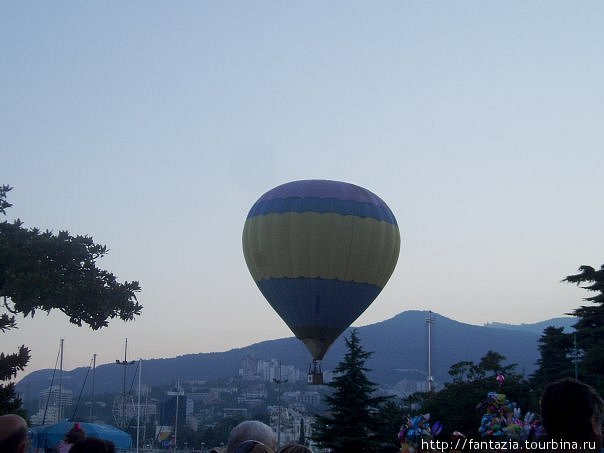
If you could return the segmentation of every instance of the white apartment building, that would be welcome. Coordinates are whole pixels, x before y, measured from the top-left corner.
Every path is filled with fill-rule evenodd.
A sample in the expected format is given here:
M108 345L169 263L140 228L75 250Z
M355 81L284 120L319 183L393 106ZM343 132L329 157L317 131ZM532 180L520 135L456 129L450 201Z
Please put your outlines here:
M57 386L52 386L39 392L39 398L38 411L30 417L33 425L38 425L45 424L45 425L57 423L66 418L71 418L72 415L70 411L73 405L73 391Z

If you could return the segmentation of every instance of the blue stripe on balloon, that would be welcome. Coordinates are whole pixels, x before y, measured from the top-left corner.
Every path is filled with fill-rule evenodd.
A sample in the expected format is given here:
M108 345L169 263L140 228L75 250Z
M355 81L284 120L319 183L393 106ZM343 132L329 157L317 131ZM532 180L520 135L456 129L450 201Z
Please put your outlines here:
M301 278L273 278L256 282L261 292L270 304L286 323L290 327L318 326L344 330L361 315L379 294L382 289L375 285L318 278Z
M294 198L261 200L254 204L247 217L248 219L256 216L276 213L281 214L289 212L293 212L302 213L306 212L329 213L334 213L342 215L352 215L365 218L372 218L392 224L397 225L396 219L393 214L387 206L367 203L363 203L351 200L343 200L332 198L319 198L310 197L306 198Z

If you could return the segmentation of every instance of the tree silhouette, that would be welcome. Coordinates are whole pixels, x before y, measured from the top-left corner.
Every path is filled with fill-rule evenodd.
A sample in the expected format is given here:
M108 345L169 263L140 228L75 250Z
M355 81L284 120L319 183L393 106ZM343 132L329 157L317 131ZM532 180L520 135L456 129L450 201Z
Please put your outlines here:
M573 374L573 362L571 356L573 348L573 339L571 335L563 332L564 328L560 327L548 326L544 331L538 342L538 349L540 353L540 357L537 362L537 369L531 378L534 387L540 391L543 390L548 383L564 377L571 377Z
M597 294L583 299L594 305L582 306L574 310L572 314L578 317L578 321L574 326L577 332L577 340L578 346L584 353L581 364L579 377L596 388L600 393L604 392L604 377L601 372L604 368L604 264L597 270L587 265L581 265L578 274L568 276L562 281L579 285L589 283L591 284L581 287Z
M368 379L365 364L372 353L363 350L357 332L353 330L349 338L345 338L347 351L343 359L335 369L336 376L332 382L327 385L333 389L332 393L326 397L328 409L325 415L317 416L313 429L313 440L318 443L321 448L329 449L335 453L344 452L369 452L376 451L385 440L381 434L380 428L381 420L378 415L379 408L389 398L372 396L378 386Z
M136 294L140 289L138 281L119 283L113 274L97 267L95 262L107 253L107 246L95 244L89 236L72 236L66 231L61 231L57 234L35 228L27 229L19 219L12 222L0 221L0 299L2 303L0 310L0 333L17 328L16 314L33 317L39 310L48 313L53 310L59 310L68 316L70 322L79 326L86 324L94 330L107 326L110 319L117 318L127 321L140 314L142 307L137 301ZM29 360L29 349L23 344L15 354L0 354L0 381L6 384L0 384L0 414L19 411L21 402L15 393L13 383L9 381L25 368ZM4 215L11 204L6 201L6 195L12 188L4 184L0 189L0 213Z
M444 384L444 388L437 392L424 392L414 394L407 398L406 403L417 408L414 413L430 413L431 419L440 421L444 427L443 433L445 438L451 435L455 431L459 431L470 437L476 434L483 413L477 409L477 404L484 400L488 392L498 392L506 394L510 400L515 401L524 411L536 409L537 399L526 380L515 371L517 364L505 364L506 357L496 351L488 351L478 362L464 361L453 364L448 371L453 380ZM505 380L501 383L497 381L497 375L505 375Z

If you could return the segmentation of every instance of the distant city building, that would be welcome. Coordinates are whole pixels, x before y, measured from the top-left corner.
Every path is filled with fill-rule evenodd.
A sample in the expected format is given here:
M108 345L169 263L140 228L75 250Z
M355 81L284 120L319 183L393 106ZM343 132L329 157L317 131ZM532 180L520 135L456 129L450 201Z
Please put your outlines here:
M242 368L239 369L239 374L244 381L249 381L260 380L260 377L257 372L258 366L258 361L256 358L247 356L242 361Z
M233 417L240 417L246 419L248 418L248 410L245 408L224 408L223 411L223 416L224 418Z
M65 418L71 418L72 414L65 410L73 405L73 391L64 388L60 389L59 386L52 386L43 390L39 394L38 411L30 417L33 425L36 425L57 423Z
M114 398L112 411L114 422L117 427L121 429L125 429L129 426L131 421L135 419L137 415L137 408L134 403L134 399L132 395L128 394L125 395L121 394L117 394Z
M190 429L194 431L198 431L201 425L201 421L199 417L194 415L187 415L187 419L186 424Z
M191 390L191 392L195 392L198 389L205 386L207 384L207 380L188 380L186 381L182 381L181 384L184 387Z
M140 413L141 417L147 417L145 418L153 417L157 415L157 403L153 402L141 402L140 407ZM135 407L138 413L138 411L139 406L136 402Z
M291 383L306 379L306 375L292 365L282 364L277 359L263 360L257 359L253 357L247 357L242 360L242 366L239 370L239 375L246 381L254 381L273 382L275 379L286 380Z
M208 390L202 390L204 391L200 391L188 393L188 397L192 399L194 401L199 401L208 402L210 398L210 391Z
M300 412L290 407L281 407L279 417L279 406L269 406L270 422L271 428L277 433L281 431L280 436L281 444L299 442L302 437L308 441L312 435L312 426L314 422L314 417Z
M321 398L320 393L316 391L294 391L290 392L284 392L283 397L284 401L293 402L316 407L320 404Z
M163 426L175 426L177 419L179 425L186 423L186 409L187 411L186 397L181 393L177 395L173 392L168 392L168 399L161 403L159 409L159 424Z
M245 392L237 398L238 403L242 404L251 405L258 405L262 403L266 400L266 394L265 390L260 392Z
M404 379L397 382L389 391L397 396L402 397L406 397L414 393L419 392L424 392L428 391L428 385L426 380L414 380Z

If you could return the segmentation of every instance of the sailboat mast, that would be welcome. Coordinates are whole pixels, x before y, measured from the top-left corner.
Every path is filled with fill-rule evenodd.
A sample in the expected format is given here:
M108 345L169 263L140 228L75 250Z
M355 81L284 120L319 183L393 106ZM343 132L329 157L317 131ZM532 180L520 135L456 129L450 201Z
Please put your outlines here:
M125 410L126 404L126 368L128 363L127 360L127 350L128 340L126 337L125 342L124 359L123 364L124 362L123 384L122 405L122 415L124 422L123 420L124 427L126 424L126 414Z
M126 400L126 372L127 366L135 363L135 361L127 362L127 350L128 342L127 337L125 340L124 357L123 361L115 360L116 364L124 366L123 375L123 386L122 390L121 401L117 396L114 402L114 415L116 419L117 426L123 429L127 427L129 421L127 417L126 411L127 407ZM132 401L132 407L134 404Z
M176 405L175 424L174 431L174 442L175 450L177 447L177 443L178 423L179 401L180 391L180 380L177 381L176 403Z
M95 400L94 402L95 395L94 390L95 392L95 379L96 359L97 355L95 352L93 355L93 360L92 381L91 399L90 410L90 422L93 423L94 421L94 408Z
M60 362L59 383L59 387L57 407L57 422L61 422L63 417L62 416L62 395L63 391L62 388L63 366L63 357L64 339L60 339Z
M136 452L138 453L139 451L140 426L141 410L141 383L142 363L142 359L139 359L138 391L137 412L137 421L136 444Z

